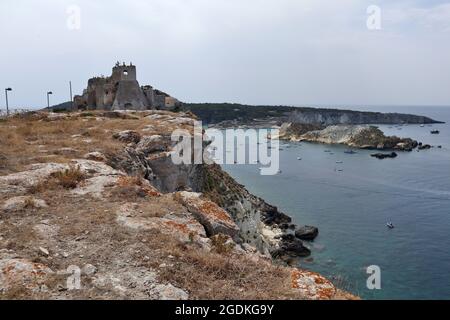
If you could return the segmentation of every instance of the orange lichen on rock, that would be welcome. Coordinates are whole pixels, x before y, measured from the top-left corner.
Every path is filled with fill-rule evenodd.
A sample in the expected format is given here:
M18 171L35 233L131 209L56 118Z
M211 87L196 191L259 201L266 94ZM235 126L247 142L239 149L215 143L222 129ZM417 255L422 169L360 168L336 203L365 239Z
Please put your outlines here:
M198 222L204 226L209 236L210 235L215 235L221 233L228 235L234 239L238 236L239 228L235 223L228 213L214 202L207 200L200 199L201 194L197 193L183 191L175 193L174 199L186 207L192 214Z
M5 259L0 261L0 291L9 289L14 286L18 286L28 290L39 290L40 285L45 281L47 275L51 274L54 272L44 265L39 263L34 263L25 259Z
M165 224L172 228L173 228L186 234L193 232L193 231L189 229L187 225L182 223L178 223L174 221L165 221Z
M315 299L326 300L333 299L336 294L337 290L335 286L328 280L319 274L314 272L303 270L293 269L291 273L291 283L293 288L301 292L302 295L304 295L306 299Z
M146 193L148 196L157 197L161 196L161 193L154 187L149 183L143 179L139 177L125 176L120 176L117 181L117 185L121 187L137 187Z
M204 213L214 217L224 222L229 223L234 223L234 222L226 211L218 206L217 204L211 201L207 201L203 200L202 201L199 205L200 211L201 209Z

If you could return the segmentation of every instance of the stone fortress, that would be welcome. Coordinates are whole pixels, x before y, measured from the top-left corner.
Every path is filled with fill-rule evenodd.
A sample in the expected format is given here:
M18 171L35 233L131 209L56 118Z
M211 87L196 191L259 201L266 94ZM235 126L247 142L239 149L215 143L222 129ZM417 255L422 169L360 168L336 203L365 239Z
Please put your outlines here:
M136 68L131 62L129 65L117 63L113 68L111 77L95 77L88 80L88 85L81 95L74 96L74 108L77 110L94 110L98 109L105 110L137 110L160 109L172 110L181 105L181 102L167 94L148 85L141 87L137 81Z

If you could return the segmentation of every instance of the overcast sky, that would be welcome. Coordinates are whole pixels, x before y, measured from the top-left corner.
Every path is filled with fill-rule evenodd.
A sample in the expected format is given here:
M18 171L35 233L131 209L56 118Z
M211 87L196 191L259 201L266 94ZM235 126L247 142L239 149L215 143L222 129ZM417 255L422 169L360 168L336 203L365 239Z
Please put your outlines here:
M86 87L88 78L97 75L109 75L116 60L134 63L138 68L138 79L141 85L150 84L186 102L235 102L253 104L323 105L450 105L450 5L449 1L425 0L370 1L360 0L116 0L103 1L81 0L1 0L0 5L0 21L1 39L0 106L4 108L4 87L13 87L9 100L13 107L46 106L46 91L53 90L52 103L67 101L69 97L68 81L72 80L74 93L79 94ZM366 9L371 5L377 5L381 10L381 30L369 30L366 23L369 16ZM81 10L80 28L73 29L73 16L66 11L74 4Z

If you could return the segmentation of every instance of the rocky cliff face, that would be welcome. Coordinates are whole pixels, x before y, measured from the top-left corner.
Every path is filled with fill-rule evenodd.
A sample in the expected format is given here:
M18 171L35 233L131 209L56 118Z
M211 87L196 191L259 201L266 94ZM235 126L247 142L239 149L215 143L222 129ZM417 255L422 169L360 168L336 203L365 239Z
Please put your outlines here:
M56 114L37 113L9 119L0 124L0 133L6 140L0 151L0 298L102 299L351 299L355 297L338 289L322 275L277 263L276 257L287 261L305 253L301 240L317 233L317 229L301 228L296 231L289 217L251 194L215 165L175 166L168 159L172 144L169 138L171 131L179 128L190 130L193 120L190 115L155 111L151 112L107 112Z
M170 152L173 145L169 136L157 135L141 137L137 132L124 131L117 136L130 143L122 152L107 155L109 165L117 169L122 170L130 174L140 173L162 192L174 192L182 190L187 190L201 193L207 198L218 204L229 213L239 228L235 238L238 243L245 243L257 248L260 252L269 256L276 256L290 263L295 263L295 258L309 255L310 251L305 247L299 238L294 237L297 226L291 223L291 218L283 213L279 212L277 208L268 204L263 200L251 194L241 185L237 183L217 165L176 165L172 162Z
M344 124L346 125L351 124L355 125L362 124L416 124L435 123L436 121L427 117L408 114L389 113L369 112L364 112L347 110L325 109L301 108L292 112L289 117L288 122L307 124L312 124L333 125Z
M347 125L352 124L356 125L361 124L411 124L434 123L438 122L428 117L408 114L389 113L367 112L337 109L325 108L292 107L284 106L257 106L234 104L220 104L209 103L205 104L184 104L184 109L191 111L202 120L209 125L214 125L218 127L255 126L273 125L275 123L286 123L284 122L327 126L332 125L345 124Z

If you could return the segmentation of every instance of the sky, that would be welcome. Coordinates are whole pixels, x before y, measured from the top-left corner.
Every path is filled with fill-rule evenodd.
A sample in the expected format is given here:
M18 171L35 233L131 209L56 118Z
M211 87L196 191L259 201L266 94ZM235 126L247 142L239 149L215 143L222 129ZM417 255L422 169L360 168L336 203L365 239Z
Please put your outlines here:
M52 91L51 102L55 104L69 100L69 81L72 81L74 94L81 94L89 78L98 75L109 75L116 61L132 62L137 66L138 78L141 85L150 84L185 102L230 102L252 104L295 105L303 106L314 105L450 105L450 1L424 0L218 0L70 0L1 0L0 5L0 29L2 37L0 55L0 109L5 107L3 87L14 88L9 94L11 108L34 108L46 106L46 91Z

